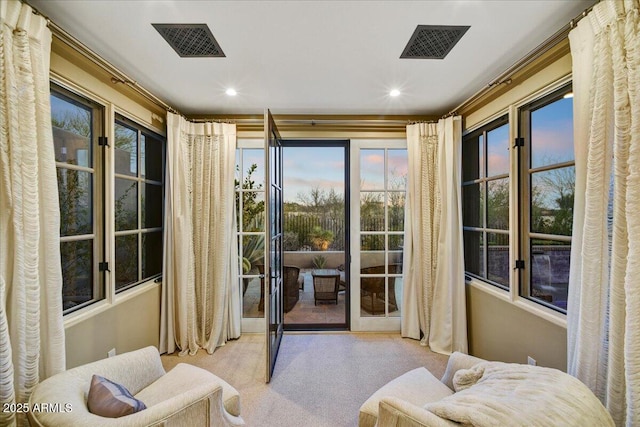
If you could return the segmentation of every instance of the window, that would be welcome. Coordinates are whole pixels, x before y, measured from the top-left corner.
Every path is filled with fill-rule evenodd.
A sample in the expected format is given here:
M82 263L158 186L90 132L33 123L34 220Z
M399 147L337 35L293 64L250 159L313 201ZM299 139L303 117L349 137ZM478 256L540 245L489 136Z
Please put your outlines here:
M463 138L463 184L462 188L463 206L463 224L465 267L467 274L480 278L505 289L509 288L510 257L509 248L509 234L510 180L509 171L510 159L508 117L504 116L473 132Z
M383 148L377 149L362 148L360 152L360 268L361 316L366 317L399 317L402 294L402 265L404 229L405 197L408 169L407 150Z
M115 123L114 164L115 169L114 184L115 194L114 203L115 225L115 288L118 292L162 273L163 241L163 203L164 189L163 182L165 141L160 137L117 114Z
M543 98L521 107L519 111L520 129L523 145L520 156L521 196L521 208L520 259L524 260L520 286L521 296L566 312L570 261L575 178L573 139L573 110L572 99L566 95L572 91L570 84Z
M114 290L120 291L162 274L163 186L165 139L120 116L116 117L113 157L104 155L109 149L105 133L105 108L97 103L52 83L50 101L61 218L60 231L63 284L63 309L66 314L103 299ZM114 206L106 206L104 189L113 187L115 193ZM110 262L106 248L115 245L116 259ZM113 219L116 233L106 234L107 226ZM108 268L114 273L115 283L105 280ZM111 175L112 166L116 175Z
M264 318L263 284L259 276L264 273L264 241L265 235L264 220L264 185L265 173L263 148L250 148L239 148L236 152L236 175L235 179L237 223L240 267L240 276L242 285L243 305L243 318ZM263 142L259 141L252 146L262 147ZM245 146L253 144L244 142Z
M102 275L98 274L98 260L102 261L104 256L103 244L104 235L97 225L100 221L96 214L103 211L102 179L98 166L101 162L101 153L95 149L98 145L98 140L103 134L103 107L54 85L51 94L52 126L59 194L60 212L60 242L63 283L63 310L69 312L104 298L104 286Z
M519 108L517 115L510 120L514 126L517 120L519 138L509 143L509 116L504 116L463 137L463 182L462 187L463 209L463 225L466 274L507 290L513 289L514 294L566 314L571 246L575 178L573 140L573 109L570 83ZM515 164L516 177L510 174L510 164ZM510 211L516 219L510 226ZM510 274L515 268L519 274Z

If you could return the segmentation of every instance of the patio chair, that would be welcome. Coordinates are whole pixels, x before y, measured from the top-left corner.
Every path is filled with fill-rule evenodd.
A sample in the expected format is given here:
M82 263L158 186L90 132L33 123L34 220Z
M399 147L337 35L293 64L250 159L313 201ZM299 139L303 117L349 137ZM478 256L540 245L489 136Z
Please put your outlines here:
M299 286L300 268L295 266L284 266L283 276L284 306L284 312L289 312L295 306L299 299L299 294L300 290Z
M362 275L385 274L385 265L367 267L361 269L361 306L364 310L374 315L378 313L384 314L385 310L384 304L385 298L385 276L372 277L362 276ZM398 309L395 295L395 277L388 277L388 293L389 311L395 311ZM397 264L389 264L388 274L399 274L401 271L401 265Z
M300 268L295 266L283 266L283 288L284 296L283 294L284 312L289 312L295 305L299 299L300 279ZM260 298L258 306L259 311L264 311L264 265L258 265L259 274L261 275L260 282Z
M337 271L335 274L312 274L313 278L314 292L314 305L317 305L317 301L335 301L336 305L338 304L338 293L340 286L340 275Z

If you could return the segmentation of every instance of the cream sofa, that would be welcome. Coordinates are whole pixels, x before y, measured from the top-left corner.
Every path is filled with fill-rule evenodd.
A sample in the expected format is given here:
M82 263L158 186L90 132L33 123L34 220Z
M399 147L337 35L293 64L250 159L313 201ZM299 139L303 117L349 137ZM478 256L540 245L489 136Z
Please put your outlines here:
M74 368L48 378L36 386L29 399L30 408L36 404L59 405L60 410L49 412L29 412L29 420L32 426L65 426L70 425L100 427L105 426L123 427L132 426L233 426L244 425L240 412L239 394L232 386L206 370L182 362L167 373L163 368L158 351L154 346L141 349ZM92 414L87 408L87 396L93 374L104 377L123 386L136 398L145 403L147 409L118 418L107 418Z
M451 355L445 373L440 381L424 368L417 368L389 382L373 394L360 408L359 427L450 427L464 425L495 426L507 425L512 426L614 426L612 419L602 404L585 385L573 377L555 369L524 365L491 362L456 352Z

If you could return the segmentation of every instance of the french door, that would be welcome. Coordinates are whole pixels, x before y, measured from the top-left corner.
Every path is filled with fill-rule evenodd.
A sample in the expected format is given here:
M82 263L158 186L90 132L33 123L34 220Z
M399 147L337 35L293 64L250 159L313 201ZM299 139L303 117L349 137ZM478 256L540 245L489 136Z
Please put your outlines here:
M351 200L357 201L351 205L351 222L352 226L351 251L353 255L351 266L351 331L399 331L401 324L403 289L403 264L405 197L408 167L406 140L365 140L351 140Z
M277 356L283 333L284 314L283 309L283 257L282 250L283 222L282 218L283 204L282 141L270 111L266 109L264 118L265 140L265 164L267 169L265 179L266 232L265 247L266 252L264 273L266 328L266 382L270 381L275 365Z

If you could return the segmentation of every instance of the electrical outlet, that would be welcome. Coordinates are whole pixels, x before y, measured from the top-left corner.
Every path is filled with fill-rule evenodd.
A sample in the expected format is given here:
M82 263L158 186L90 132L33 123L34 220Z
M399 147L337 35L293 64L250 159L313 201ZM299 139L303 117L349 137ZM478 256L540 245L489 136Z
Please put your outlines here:
M529 365L536 366L537 364L536 360L529 356L528 355L527 360Z
M113 348L112 349L108 351L107 355L109 356L107 357L112 357L116 355L116 350L117 349Z

